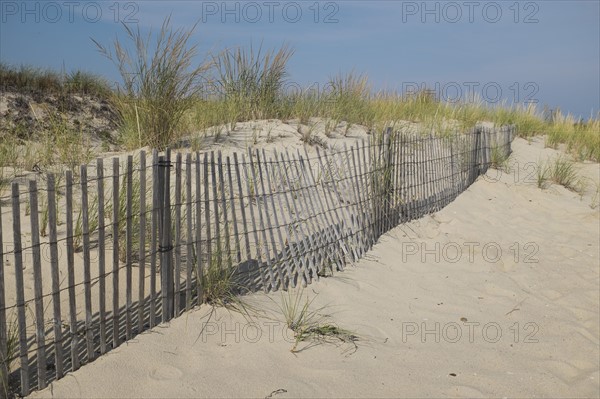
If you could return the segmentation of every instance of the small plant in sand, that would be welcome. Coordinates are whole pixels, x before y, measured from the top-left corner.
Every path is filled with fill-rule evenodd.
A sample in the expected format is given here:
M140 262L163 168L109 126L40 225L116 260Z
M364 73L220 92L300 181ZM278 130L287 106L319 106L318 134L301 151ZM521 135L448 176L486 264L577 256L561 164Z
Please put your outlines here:
M584 182L579 178L575 163L563 155L559 155L553 160L546 162L538 162L537 167L537 184L539 188L546 188L549 182L561 185L570 190L581 194L585 188Z
M491 151L491 155L490 166L495 169L500 170L507 170L507 163L509 158L506 154L500 147L494 146Z
M537 187L541 189L543 189L547 188L548 184L549 176L549 170L548 166L545 162L541 161L538 161L536 165L536 179Z
M580 191L580 180L574 163L564 156L559 156L549 166L550 177L552 181L563 186L568 189L576 192Z
M355 352L357 348L356 342L359 339L357 335L350 331L343 329L328 321L329 315L322 313L326 310L326 306L313 308L313 303L316 296L309 300L307 295L305 299L303 295L303 290L298 290L295 294L290 291L282 294L282 299L279 307L287 326L294 334L295 343L291 350L292 353L296 353L308 348L308 347L322 343L351 343ZM298 350L298 345L302 342L309 342L308 346Z
M0 352L0 385L1 383L0 391L4 397L8 398L9 388L9 376L11 372L11 368L13 361L18 357L19 341L18 325L15 315L7 320L6 331L6 348Z
M233 253L228 253L221 248L214 248L210 259L205 263L199 280L202 285L202 297L200 302L208 304L214 307L224 307L228 309L237 311L245 315L249 315L252 308L245 303L239 296L247 289L236 280L235 267L230 267ZM223 246L223 241L221 236L223 232L218 231L213 238L214 242L220 242ZM198 263L198 254L196 254L196 266ZM196 268L195 273L198 278L198 269Z

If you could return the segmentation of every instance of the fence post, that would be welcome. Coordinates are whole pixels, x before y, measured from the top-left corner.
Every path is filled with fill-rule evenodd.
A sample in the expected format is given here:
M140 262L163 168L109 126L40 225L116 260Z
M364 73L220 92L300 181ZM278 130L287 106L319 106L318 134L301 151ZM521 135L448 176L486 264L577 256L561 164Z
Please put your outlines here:
M5 287L4 254L4 249L2 227L2 218L1 205L0 208L0 389L7 390L8 388L8 364L9 360L8 347L8 338L6 312Z
M475 127L475 137L474 156L472 161L473 163L472 168L473 172L470 180L469 185L473 183L480 174L481 164L480 160L481 154L481 127Z
M158 191L159 199L158 203L159 213L159 231L158 233L160 242L159 246L160 260L161 286L162 308L162 323L167 322L173 317L174 303L173 305L174 298L173 275L171 259L171 252L173 248L171 244L170 184L170 152L167 148L166 156L160 156L158 162Z
M393 196L394 191L393 180L394 170L392 149L393 147L391 142L392 136L392 127L387 127L384 136L383 148L384 150L384 165L385 163L383 180L384 198L384 206L385 220L382 229L381 234L383 234L391 229L396 223L392 223L391 219Z

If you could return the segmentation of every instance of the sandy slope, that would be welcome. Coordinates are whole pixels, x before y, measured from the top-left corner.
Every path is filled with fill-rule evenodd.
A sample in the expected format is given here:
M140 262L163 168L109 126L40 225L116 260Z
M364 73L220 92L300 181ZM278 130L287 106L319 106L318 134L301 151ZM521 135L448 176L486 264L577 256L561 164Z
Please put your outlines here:
M490 171L443 211L396 228L384 236L369 255L352 268L310 286L302 294L316 298L314 305L329 305L330 321L356 332L360 337L357 350L350 344L312 346L294 355L278 310L282 293L246 297L247 302L266 312L251 324L240 315L220 309L211 315L207 306L146 333L31 397L316 397L408 397L443 396L592 397L600 396L599 349L599 253L600 231L599 209L589 207L600 178L598 164L580 164L580 174L591 182L587 193L581 196L556 185L541 191L530 174L536 161L555 155L556 151L517 138L511 160L512 173Z

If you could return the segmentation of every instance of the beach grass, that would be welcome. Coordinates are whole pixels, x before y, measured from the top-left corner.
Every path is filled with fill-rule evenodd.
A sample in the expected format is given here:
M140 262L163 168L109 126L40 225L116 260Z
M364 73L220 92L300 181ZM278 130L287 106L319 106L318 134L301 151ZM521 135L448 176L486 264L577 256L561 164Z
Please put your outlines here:
M94 41L99 52L114 63L123 83L112 89L103 79L81 71L61 73L24 66L18 67L0 64L1 89L22 92L50 92L63 93L68 89L99 94L109 99L118 116L119 128L118 135L121 148L132 149L147 146L159 149L176 145L184 135L196 134L195 148L200 149L203 145L198 132L214 136L216 141L236 130L237 123L259 119L277 119L297 123L300 139L308 144L321 144L313 132L315 128L312 118L324 120L325 136L336 134L347 135L353 125L361 125L372 134L380 134L388 127L397 128L407 123L424 132L442 135L452 132L470 130L483 120L498 125L516 125L518 136L528 138L539 135L547 135L547 145L552 147L565 146L566 150L578 160L600 161L600 115L585 122L555 110L550 117L533 103L520 104L490 103L476 97L454 101L440 101L432 90L423 89L416 92L401 93L386 91L374 91L368 75L353 72L331 75L322 87L313 85L303 88L289 81L289 64L295 50L287 45L266 49L261 46L234 47L207 54L199 63L197 43L191 42L196 26L186 29L172 28L170 17L166 17L159 31L146 35L125 25L124 37L119 37L109 46ZM70 167L86 160L85 143L75 134L57 134L66 130L64 118L59 115L53 117L45 139L62 154L51 159L43 154L30 154L50 162L65 162ZM0 165L13 164L11 156L15 141L2 140L0 147ZM2 134L21 139L19 127L15 126L12 132Z

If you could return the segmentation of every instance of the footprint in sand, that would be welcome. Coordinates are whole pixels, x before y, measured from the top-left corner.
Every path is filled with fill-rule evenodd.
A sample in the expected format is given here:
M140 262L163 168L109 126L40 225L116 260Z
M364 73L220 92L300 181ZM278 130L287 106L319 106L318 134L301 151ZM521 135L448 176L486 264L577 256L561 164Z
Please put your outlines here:
M178 368L167 365L161 365L156 367L155 367L150 371L149 376L151 379L159 381L175 380L181 378L183 372Z

